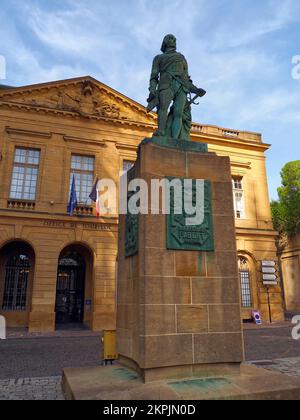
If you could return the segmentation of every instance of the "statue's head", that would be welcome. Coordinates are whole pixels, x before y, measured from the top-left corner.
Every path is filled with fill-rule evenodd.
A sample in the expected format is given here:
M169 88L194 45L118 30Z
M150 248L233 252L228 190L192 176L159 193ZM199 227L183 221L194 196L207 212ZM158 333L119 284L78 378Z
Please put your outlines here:
M177 42L175 35L169 34L165 36L162 45L161 50L163 53L166 52L167 49L172 49L176 50Z

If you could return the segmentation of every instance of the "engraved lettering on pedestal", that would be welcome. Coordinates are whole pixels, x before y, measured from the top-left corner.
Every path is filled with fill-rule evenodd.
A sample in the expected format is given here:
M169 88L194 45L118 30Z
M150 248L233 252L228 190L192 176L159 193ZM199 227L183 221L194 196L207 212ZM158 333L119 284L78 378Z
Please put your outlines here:
M171 190L170 204L170 215L167 215L167 249L172 250L184 250L207 251L214 251L213 223L212 218L212 209L211 186L210 181L205 181L204 190L204 221L201 225L189 226L187 225L186 221L189 216L185 213L184 208L182 215L174 214L174 189ZM193 206L196 207L196 180L193 180ZM181 179L182 184L184 185L184 179ZM183 188L183 197L184 195L184 187Z
M127 206L126 225L125 230L126 228L125 237L125 256L128 257L132 256L138 253L138 239L139 221L139 217L140 216L131 214L128 208L128 204L133 194L134 196L134 192L129 192L127 198Z

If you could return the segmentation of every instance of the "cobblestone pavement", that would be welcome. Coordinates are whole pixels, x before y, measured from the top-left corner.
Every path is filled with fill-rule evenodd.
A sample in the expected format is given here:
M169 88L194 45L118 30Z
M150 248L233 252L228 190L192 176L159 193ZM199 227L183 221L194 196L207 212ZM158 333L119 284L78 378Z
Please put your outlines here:
M252 362L250 363L257 366L268 370L275 371L292 376L300 378L300 358L286 358L288 359L283 359L267 360Z
M0 380L16 378L27 378L61 376L63 368L70 367L81 367L97 365L101 363L101 352L100 337L82 336L80 337L55 338L13 339L0 341Z
M15 332L8 334L9 340L0 340L0 400L35 400L62 400L63 396L60 383L62 370L66 367L79 367L101 365L101 347L99 334L94 334L87 331L81 332L76 332L60 332L55 335L43 337L33 337L27 334ZM246 360L261 367L300 377L300 340L296 341L291 338L292 325L288 324L278 325L279 326L246 328L245 335Z
M290 323L285 323L287 324L276 326L277 325L269 326L265 326L248 329L244 331L246 358L247 361L285 359L290 358L300 357L300 340L293 340L292 335L292 330L294 326Z
M0 341L0 400L63 400L64 398L61 387L61 376L63 368L68 367L80 367L101 365L101 354L100 335L87 332L60 332L54 336L39 336L33 337L25 333L14 332L8 334L9 339Z
M61 385L61 376L57 377L28 378L20 379L16 379L0 380L0 400L46 400L65 400L62 390Z

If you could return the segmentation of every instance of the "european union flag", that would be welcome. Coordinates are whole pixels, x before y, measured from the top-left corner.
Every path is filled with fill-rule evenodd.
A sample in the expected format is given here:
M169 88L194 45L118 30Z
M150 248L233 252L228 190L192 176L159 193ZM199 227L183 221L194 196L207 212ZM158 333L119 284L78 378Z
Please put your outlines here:
M77 197L75 179L75 175L73 175L72 185L71 189L69 202L68 207L68 212L72 217L74 210L78 205L78 201Z

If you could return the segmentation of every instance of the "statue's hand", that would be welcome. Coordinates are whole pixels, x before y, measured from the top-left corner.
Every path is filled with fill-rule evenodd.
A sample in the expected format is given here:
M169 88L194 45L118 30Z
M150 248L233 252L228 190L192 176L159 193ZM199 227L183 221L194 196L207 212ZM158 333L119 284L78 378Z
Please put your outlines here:
M148 104L149 103L155 99L156 98L156 94L152 92L150 92L150 94L147 100Z
M207 92L203 89L199 88L198 90L197 88L197 94L200 96L198 97L202 97L205 96Z

